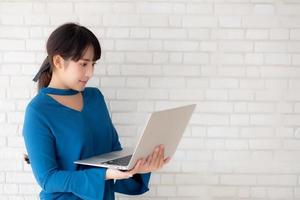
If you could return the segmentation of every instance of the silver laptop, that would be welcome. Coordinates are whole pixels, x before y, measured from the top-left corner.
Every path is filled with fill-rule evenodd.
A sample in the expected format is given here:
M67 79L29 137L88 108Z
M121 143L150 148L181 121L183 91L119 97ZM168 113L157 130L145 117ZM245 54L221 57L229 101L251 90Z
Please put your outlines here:
M165 157L172 157L175 152L178 145L187 126L193 112L197 104L188 105L174 108L160 111L153 112L150 116L142 134L135 148L136 149L128 148L124 148L120 151L116 151L91 157L86 159L75 161L74 163L78 164L94 166L117 169L122 170L129 170L133 168L137 160L141 158L145 158L152 153L155 147L161 144L163 144L165 148Z

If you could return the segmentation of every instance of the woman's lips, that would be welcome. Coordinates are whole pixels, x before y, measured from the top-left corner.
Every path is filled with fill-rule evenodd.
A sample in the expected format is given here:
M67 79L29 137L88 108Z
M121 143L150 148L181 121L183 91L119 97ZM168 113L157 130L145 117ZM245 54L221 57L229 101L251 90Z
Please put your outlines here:
M80 81L81 83L86 84L88 82L86 81Z

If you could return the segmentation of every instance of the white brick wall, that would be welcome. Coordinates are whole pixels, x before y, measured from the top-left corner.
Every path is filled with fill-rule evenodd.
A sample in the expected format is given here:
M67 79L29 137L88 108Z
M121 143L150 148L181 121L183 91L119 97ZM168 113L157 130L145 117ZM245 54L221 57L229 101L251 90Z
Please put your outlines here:
M101 88L105 96L114 122L124 145L134 145L143 124L145 115L153 111L189 103L197 103L198 107L171 163L152 176L150 192L142 196L130 197L117 194L119 200L135 199L174 200L248 200L269 199L300 200L300 23L300 0L166 0L132 1L128 0L79 2L75 0L61 1L16 1L0 0L0 180L0 200L25 200L38 199L39 188L33 177L30 166L21 161L25 149L21 133L25 107L30 99L36 94L34 83L31 81L45 56L44 45L51 31L59 25L68 21L78 22L88 27L99 37L103 50L103 56L95 70L95 76L88 85Z

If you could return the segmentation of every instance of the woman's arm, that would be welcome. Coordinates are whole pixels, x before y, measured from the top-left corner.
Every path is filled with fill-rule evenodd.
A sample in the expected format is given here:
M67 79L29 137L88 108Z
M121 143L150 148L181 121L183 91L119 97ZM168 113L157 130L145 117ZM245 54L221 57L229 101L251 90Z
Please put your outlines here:
M38 112L33 107L28 107L26 110L23 129L23 133L25 144L29 157L33 173L39 185L47 192L70 192L83 199L88 199L92 200L97 199L102 199L105 188L105 179L106 169L102 168L94 168L78 171L67 171L59 169L56 161L55 146L55 139L45 122Z

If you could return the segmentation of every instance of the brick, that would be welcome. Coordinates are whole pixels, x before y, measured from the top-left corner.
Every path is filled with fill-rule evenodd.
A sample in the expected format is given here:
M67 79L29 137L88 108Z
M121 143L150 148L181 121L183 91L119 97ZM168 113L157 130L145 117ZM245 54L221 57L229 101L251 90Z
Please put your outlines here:
M249 148L249 146L248 141L244 140L236 139L226 139L225 142L225 148L229 150L234 150L232 149L240 150L244 150Z
M148 29L144 28L132 28L130 31L130 37L133 38L149 38L150 32Z
M293 196L293 189L291 188L282 188L274 187L272 188L268 188L267 191L267 196L270 198L292 198Z
M141 26L148 27L166 27L168 26L168 22L169 20L167 16L163 15L145 15L141 16Z
M190 41L165 41L164 44L164 49L168 51L194 51L198 49L199 47L199 46L198 42Z
M280 149L282 146L282 142L278 139L261 139L257 140L250 140L249 143L250 149L267 150L268 149Z
M166 29L168 28L162 29L156 29L152 28L150 32L150 34L151 38L166 39L185 39L187 36L186 30L182 29Z
M34 63L35 59L35 57L34 53L28 52L7 52L5 53L4 54L4 62L9 63Z
M205 125L228 125L229 123L229 117L226 115L208 114L194 114L192 117L191 121L192 125L194 123Z
M256 183L256 176L254 175L222 175L220 178L220 183L226 185L252 185Z
M241 27L241 19L242 19L241 17L233 16L223 16L219 18L219 24L221 28L237 28Z
M300 40L300 29L292 29L290 32L290 39L293 40Z
M212 28L217 27L218 23L218 21L217 17L212 16L204 17L190 16L187 16L183 17L183 27L191 27Z
M283 15L299 15L300 11L300 6L296 4L297 5L289 4L282 4L284 5L279 5L277 9L278 14Z
M243 89L264 89L265 85L265 81L264 80L250 79L243 79L245 80L241 80L240 83L240 88Z
M43 51L45 49L45 45L46 45L44 40L30 39L31 40L26 40L26 49L28 50L39 51Z
M20 65L10 64L4 64L2 65L1 66L1 74L4 75L20 75L21 70L21 66Z
M250 116L250 123L253 125L274 125L280 123L280 117L278 115L264 114L255 114Z
M0 27L0 38L12 38L16 39L14 38L21 39L28 38L29 36L29 28L17 27L13 27L4 26Z
M290 41L292 42L288 42L288 52L299 53L300 51L300 42L298 41Z
M225 52L249 52L253 50L253 44L250 42L229 42L225 41L227 42L220 42L220 50L224 51Z
M119 15L114 15L108 14L103 16L103 25L108 26L125 27L135 26L139 25L139 18L138 16L133 14ZM99 11L100 10L96 11L99 12Z
M214 154L214 160L218 160L235 161L246 161L250 159L250 155L251 155L250 151L232 151L234 150L228 151L224 151L224 150L222 151L215 151Z
M238 80L236 79L230 78L226 78L228 79L222 78L223 79L219 78L221 79L211 79L210 84L211 88L237 88L238 86Z
M151 78L150 82L150 86L156 88L175 88L183 88L185 84L185 82L183 78Z
M237 190L236 187L223 186L219 186L217 187L213 187L211 190L211 195L214 197L218 197L225 198L223 197L227 198L225 197L230 198L237 196L236 195Z
M249 125L249 116L246 114L234 114L230 116L230 124L233 125L241 125L241 126L245 125Z
M34 179L33 174L29 173L12 172L7 172L6 175L6 182L9 183L36 183L36 181Z
M115 63L124 63L125 59L125 57L124 53L114 52L105 52L104 58L101 58L105 60L102 62L106 63L110 63L108 64Z
M286 125L296 125L296 126L300 124L300 115L294 114L296 115L287 114L285 116L284 114L283 120L283 124Z
M238 137L239 133L238 128L222 127L210 127L208 128L207 129L207 136L210 137L223 138Z
M149 14L149 13L154 14L158 14L165 13L163 14L171 13L172 11L172 7L170 3L166 3L158 2L160 3L154 2L145 2L137 4L137 11L140 13L144 13Z
M143 52L138 52L130 53L130 52L125 54L125 62L129 63L133 63L133 64L137 63L146 64L152 63L153 58L151 57L153 57L151 53Z
M159 99L157 100L164 99L168 99L169 95L167 91L163 89L159 89L158 88L154 89L148 89L145 93L145 98L148 99L156 100Z
M267 192L266 189L267 188L261 187L255 187L251 188L251 196L255 198L262 198L266 197Z
M106 37L111 38L128 38L130 34L130 29L126 28L108 28L106 33Z
M227 91L215 89L210 89L206 91L206 95L205 96L207 100L226 100L228 99L228 95Z
M187 13L192 14L212 14L213 10L213 4L206 4L200 3L202 4L196 3L189 3L187 6Z
M204 53L184 53L183 58L183 62L189 64L204 64L209 63L209 55Z
M139 41L123 40L118 40L116 43L116 50L125 51L123 50L130 51L146 51L148 46L148 45L147 41Z
M208 195L205 189L201 188L198 187L200 186L179 186L177 190L177 196L181 196L194 197L201 198L205 199L208 198Z
M1 14L5 13L14 14L28 14L32 12L32 3L28 2L1 2L0 5L0 12Z
M242 20L242 25L243 27L252 28L277 28L279 23L279 21L278 19L271 16L244 16Z
M28 25L49 25L50 23L50 18L49 16L44 14L35 15L31 14L33 15L26 15L24 19L25 19L25 24Z
M254 6L254 14L259 15L273 15L274 13L274 5L266 4L258 4Z
M55 3L48 2L46 8L46 12L50 14L61 14L63 15L68 14L72 14L73 12L73 7L72 3L65 2ZM83 7L80 9L80 13L81 12L86 8L87 4L82 4ZM89 7L91 8L94 8L96 6L94 3L93 7ZM91 9L89 9L89 12L91 12Z
M253 9L253 6L250 4L215 4L215 14L222 15L246 15L250 14Z
M244 30L240 29L226 29L218 28L220 29L215 29L211 31L211 38L214 39L225 39L223 40L243 39L244 37ZM207 38L202 38L205 39Z
M219 68L219 75L223 76L224 77L241 77L245 76L245 69L240 67L221 67L223 68Z
M101 78L101 86L104 87L124 87L125 85L125 78L107 78L103 77L105 78Z
M287 44L284 42L255 42L255 52L269 52L267 53L274 52L286 52L287 50Z
M246 31L246 38L248 39L252 39L256 40L261 39L268 39L269 35L269 31L268 30L254 29L250 29Z
M84 3L78 2L74 4L75 13L80 14L85 11L88 11L89 14L109 13L112 11L112 4L111 4L107 2L102 2ZM65 3L65 5L70 11L72 3L70 6L68 3ZM55 9L54 7L53 9Z
M159 196L168 197L176 196L176 187L174 186L167 186L161 185L161 186L157 188L157 193Z
M173 91L171 90L169 93L169 98L172 100L197 100L204 99L204 91L198 90L189 89L179 90L178 89Z
M145 65L122 65L121 69L121 73L124 75L161 75L162 73L161 66Z
M289 31L290 30L282 29L271 29L270 32L270 39L277 40L285 40L289 39L290 36L288 35L290 34Z
M113 12L118 13L131 13L135 12L136 8L135 10L135 4L130 2L114 2L112 8L113 8Z
M204 145L204 141L202 139L196 138L182 138L182 140L181 140L178 148L182 150L190 150L203 149Z

